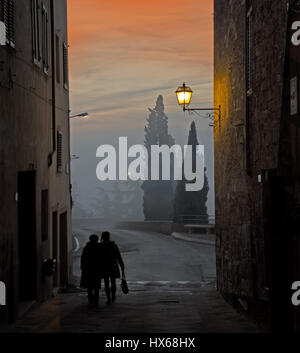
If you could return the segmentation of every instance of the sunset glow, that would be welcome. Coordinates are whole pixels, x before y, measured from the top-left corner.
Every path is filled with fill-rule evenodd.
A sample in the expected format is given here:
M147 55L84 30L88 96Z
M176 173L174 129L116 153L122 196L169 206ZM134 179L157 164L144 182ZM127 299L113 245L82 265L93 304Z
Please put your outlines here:
M174 120L169 123L176 124L176 116L179 112L174 91L180 82L187 81L203 102L210 102L212 97L213 12L213 0L191 0L183 4L181 0L149 1L132 0L128 1L120 0L103 1L95 0L69 0L69 27L71 106L72 112L88 111L90 118L87 122L77 121L75 129L95 129L108 130L113 129L120 120L125 121L127 127L139 125L143 127L147 107L152 105L159 94L163 94L167 111L174 112Z

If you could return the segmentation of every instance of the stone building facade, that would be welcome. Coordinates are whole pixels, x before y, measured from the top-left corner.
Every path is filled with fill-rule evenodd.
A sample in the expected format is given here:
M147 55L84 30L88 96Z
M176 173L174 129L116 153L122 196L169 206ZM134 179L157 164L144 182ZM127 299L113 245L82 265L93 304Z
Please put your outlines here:
M215 106L221 105L221 119L214 124L215 142L216 233L218 289L235 305L248 312L254 319L265 322L270 329L277 330L299 331L299 310L291 305L292 282L300 279L300 264L296 254L300 252L299 209L299 163L300 151L299 108L297 104L299 100L298 78L300 73L300 47L291 45L291 25L299 16L299 1L275 0L215 0L215 33L214 102Z
M32 302L44 300L53 294L56 288L67 284L71 275L71 205L70 182L68 63L67 48L67 0L0 0L0 20L6 24L6 45L0 47L0 274L0 280L6 284L7 305L0 307L0 318L5 321L12 321L26 309ZM48 259L57 259L57 269L53 276L46 276L47 268L43 263Z

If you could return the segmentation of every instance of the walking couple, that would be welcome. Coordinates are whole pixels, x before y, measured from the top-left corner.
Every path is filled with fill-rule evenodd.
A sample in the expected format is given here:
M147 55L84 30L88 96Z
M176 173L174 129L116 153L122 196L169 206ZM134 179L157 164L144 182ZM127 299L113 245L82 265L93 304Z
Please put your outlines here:
M80 286L83 288L87 288L88 294L89 305L97 307L99 303L99 291L101 287L101 282L103 278L104 280L106 297L107 297L107 304L110 304L116 300L116 278L120 278L120 267L122 271L122 278L125 278L124 265L119 249L115 242L111 241L109 232L103 232L101 238L101 243L98 242L99 238L96 234L92 234L89 238L89 241L83 250L81 258L81 267L82 273Z

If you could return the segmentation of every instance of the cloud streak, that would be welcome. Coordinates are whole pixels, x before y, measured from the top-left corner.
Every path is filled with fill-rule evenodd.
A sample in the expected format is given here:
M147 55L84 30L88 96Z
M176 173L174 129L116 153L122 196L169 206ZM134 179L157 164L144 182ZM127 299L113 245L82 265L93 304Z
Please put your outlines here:
M166 110L170 110L175 126L178 109L174 92L178 85L185 81L192 87L202 102L212 102L212 46L213 0L190 0L184 3L178 0L144 0L112 0L108 1L90 0L69 0L70 87L71 91L71 106L73 113L88 111L91 119L74 123L75 132L88 133L89 129L96 130L100 133L128 126L139 126L147 115L147 106L153 106L158 94L164 94Z

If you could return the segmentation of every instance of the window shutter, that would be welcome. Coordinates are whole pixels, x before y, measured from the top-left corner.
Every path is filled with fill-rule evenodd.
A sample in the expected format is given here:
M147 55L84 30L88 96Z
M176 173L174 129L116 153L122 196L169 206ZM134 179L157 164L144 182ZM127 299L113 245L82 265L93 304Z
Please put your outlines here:
M5 24L9 23L7 22L8 18L8 14L9 0L3 0L3 20L5 23Z
M56 34L55 44L56 46L55 52L56 58L55 69L56 67L56 82L59 83L60 83L60 63L61 65L60 58L60 39L58 35Z
M43 4L42 17L42 38L43 42L42 49L43 62L44 72L47 73L48 73L49 65L49 52L48 45L49 47L48 40L48 13L46 8Z
M5 24L6 30L6 40L8 44L9 42L9 0L4 0L3 3L3 19Z
M14 0L10 0L9 3L9 27L10 25L9 32L9 38L10 44L13 48L15 45L15 13Z
M40 46L39 25L39 8L38 1L36 0L31 0L32 8L32 41L33 59L34 63L39 66L40 64L41 57L40 50Z
M63 46L63 72L64 84L65 88L68 88L68 48L66 43L64 41Z
M6 43L12 47L15 47L15 26L14 19L15 15L14 14L15 10L14 5L14 0L4 0L3 3L3 18L6 28Z
M38 0L36 0L36 38L37 56L37 60L40 61L41 59L40 39L40 27L39 25L40 23L39 8L40 10Z
M246 83L247 93L250 93L252 89L252 38L252 7L248 12L247 16L246 31L247 31L246 36Z
M46 66L48 72L49 66L49 50L48 35L48 31L49 33L48 28L48 12L46 12L45 21L46 30L45 31L45 43L46 59Z
M62 171L62 138L63 136L61 131L58 131L57 134L57 172L61 173Z
M36 49L35 32L35 0L31 0L31 4L32 20L32 49L33 57L35 60L36 56Z
M45 22L46 22L45 18L46 14L45 13L45 9L43 5L42 16L42 51L43 65L45 68L46 62L46 50L45 46L46 40L45 42L46 36L46 27Z

